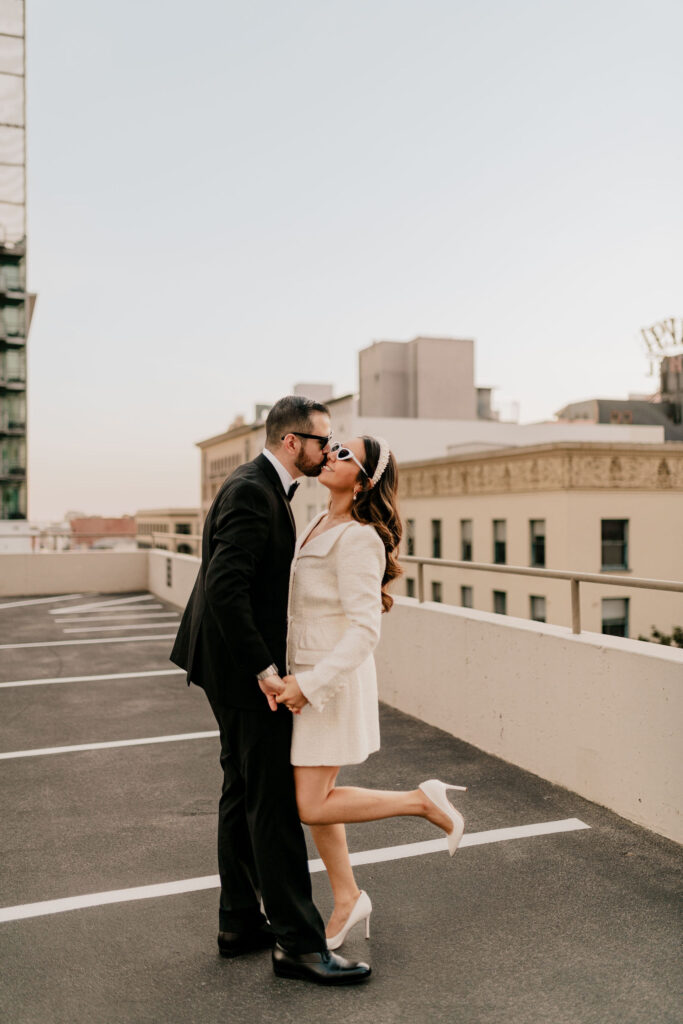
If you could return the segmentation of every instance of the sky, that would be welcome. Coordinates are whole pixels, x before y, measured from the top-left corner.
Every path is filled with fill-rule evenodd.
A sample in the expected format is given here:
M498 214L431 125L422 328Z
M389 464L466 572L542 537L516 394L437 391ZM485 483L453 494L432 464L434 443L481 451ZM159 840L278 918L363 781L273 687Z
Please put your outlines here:
M639 329L683 312L682 65L683 6L676 0L255 0L118 0L114 5L82 0L27 0L29 286L39 294L29 344L29 515L33 520L60 519L68 509L104 515L133 514L139 508L199 505L199 440L223 432L238 413L251 419L255 403L271 403L300 381L331 382L339 395L357 388L357 351L376 340L406 341L420 334L475 338L477 385L492 386L503 409L518 401L522 423L547 419L569 401L655 391Z

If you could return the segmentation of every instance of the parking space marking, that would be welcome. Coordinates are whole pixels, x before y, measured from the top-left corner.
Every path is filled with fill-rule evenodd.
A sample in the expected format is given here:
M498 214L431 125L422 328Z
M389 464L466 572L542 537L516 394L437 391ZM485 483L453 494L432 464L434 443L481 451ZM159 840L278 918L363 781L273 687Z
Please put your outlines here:
M219 736L219 730L160 736L126 740L100 742L83 744L61 746L46 748L37 748L18 751L0 753L0 759L12 759L75 752L141 745L210 738Z
M57 677L0 682L0 688L32 686L51 684L127 679L160 676L176 674L186 674L185 670L180 668L143 671L138 672L64 677Z
M167 622L156 623L152 622L142 623L143 624L124 623L117 625L109 625L91 626L66 628L61 631L66 634L89 632L111 631L125 629L131 630L155 628L167 628L174 624ZM175 619L180 619L177 614Z
M166 639L175 639L176 633L153 636L139 637L105 638L36 642L12 644L4 644L0 645L0 650L31 648L64 646L69 645L80 645L103 644L131 642L137 642Z
M0 604L0 609L14 608L55 602L65 600L73 600L83 598L85 594L72 594L70 595L61 595L57 596L32 599L26 599ZM71 611L75 609L72 608L64 610Z
M109 599L102 601L90 602L87 604L65 609L59 609L51 610L50 614L55 615L66 614L76 611L80 612L109 607L153 601L159 599L151 594L141 594L136 596L116 599Z
M0 922L7 922L104 905L148 899L215 888L221 886L218 874L176 881L51 900L0 908ZM460 848L586 829L591 827L579 819L573 818L556 821L498 829L463 835ZM418 856L447 850L447 838L351 853L351 864L379 863ZM309 869L311 873L324 871L322 860L309 860Z
M107 615L96 615L85 613L81 615L65 617L59 620L60 624L64 623L85 622L83 623L98 622L106 622L114 620L129 619L150 619L169 618L178 616L179 612L157 611L129 611L127 612L113 612ZM159 609L163 607L162 605L151 605L147 608L154 609Z

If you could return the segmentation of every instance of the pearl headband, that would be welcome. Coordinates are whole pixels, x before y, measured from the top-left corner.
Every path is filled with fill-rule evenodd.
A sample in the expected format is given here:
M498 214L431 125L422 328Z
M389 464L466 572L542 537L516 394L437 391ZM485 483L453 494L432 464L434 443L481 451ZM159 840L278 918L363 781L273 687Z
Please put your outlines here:
M380 451L377 466L370 482L373 487L379 482L388 464L391 452L387 441L382 438L374 438L380 444Z

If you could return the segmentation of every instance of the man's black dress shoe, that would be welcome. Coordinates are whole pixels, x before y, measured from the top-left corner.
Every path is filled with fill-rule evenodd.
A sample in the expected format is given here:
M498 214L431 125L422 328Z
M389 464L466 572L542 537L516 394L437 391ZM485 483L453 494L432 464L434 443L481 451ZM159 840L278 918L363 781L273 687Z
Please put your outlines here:
M217 940L220 954L225 957L231 958L255 951L273 947L275 940L274 934L264 926L240 932L229 932L223 931L219 932Z
M348 960L329 951L295 954L288 952L276 942L272 954L273 969L276 975L287 978L294 978L311 981L325 985L334 985L355 984L365 981L371 974L371 967L363 962Z

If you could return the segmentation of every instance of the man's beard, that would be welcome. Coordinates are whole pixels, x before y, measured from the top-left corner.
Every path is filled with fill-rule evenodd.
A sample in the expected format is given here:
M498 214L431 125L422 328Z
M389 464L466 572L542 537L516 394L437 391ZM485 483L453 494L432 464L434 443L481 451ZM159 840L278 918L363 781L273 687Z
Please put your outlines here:
M325 457L321 463L313 463L308 460L302 450L295 460L295 466L304 476L311 477L315 477L319 476L327 460Z

